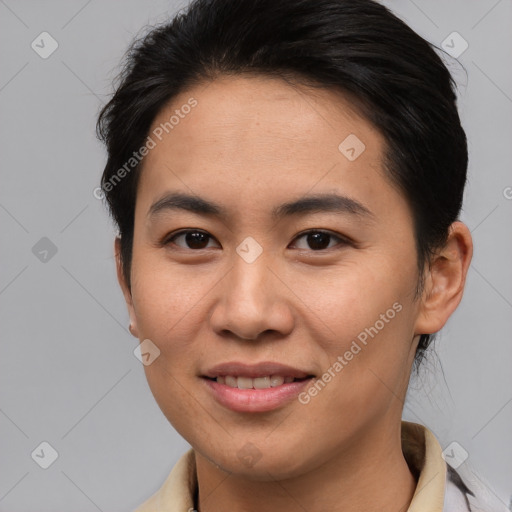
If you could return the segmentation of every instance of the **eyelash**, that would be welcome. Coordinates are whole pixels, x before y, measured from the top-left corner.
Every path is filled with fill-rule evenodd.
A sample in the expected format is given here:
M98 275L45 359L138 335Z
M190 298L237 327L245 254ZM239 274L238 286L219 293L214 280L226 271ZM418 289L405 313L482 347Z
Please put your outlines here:
M334 233L330 231L319 229L311 229L300 233L293 239L295 240L301 238L313 233L320 233L328 236L332 238L337 239L339 243L335 246L317 250L309 249L312 252L325 252L325 251L346 246L353 246L354 242L348 238ZM177 237L191 233L201 233L206 235L210 239L214 239L214 237L206 232L199 229L183 229L164 238L161 242L161 246L169 246ZM191 249L178 246L181 249L183 249L197 252L207 248L199 249ZM304 248L299 250L305 250Z

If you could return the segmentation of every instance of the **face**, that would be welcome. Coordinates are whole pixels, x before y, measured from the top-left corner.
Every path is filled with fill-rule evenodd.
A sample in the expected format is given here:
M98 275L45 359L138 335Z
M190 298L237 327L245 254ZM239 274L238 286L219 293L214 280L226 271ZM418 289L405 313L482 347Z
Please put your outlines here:
M393 186L383 171L384 139L375 128L357 114L348 98L332 91L295 87L276 79L239 76L221 79L183 92L158 114L149 133L156 145L146 155L137 192L130 293L122 281L134 331L141 341L148 339L161 353L144 371L159 407L178 432L204 457L225 470L258 479L298 475L353 449L372 433L393 432L399 422L417 341L419 308L414 298L418 275L411 210L402 194ZM266 375L294 377L299 380L283 383L276 377L270 389L242 389L268 386ZM174 114L172 129L161 130ZM258 366L263 362L287 367ZM240 364L217 369L223 363ZM219 382L206 378L220 376Z

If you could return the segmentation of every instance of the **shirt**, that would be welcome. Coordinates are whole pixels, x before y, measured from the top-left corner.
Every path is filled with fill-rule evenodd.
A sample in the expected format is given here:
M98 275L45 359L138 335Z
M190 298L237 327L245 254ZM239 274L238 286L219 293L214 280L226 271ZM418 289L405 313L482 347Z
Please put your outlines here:
M479 478L471 477L471 471L467 470L466 483L461 475L462 470L457 471L445 462L440 444L432 432L422 425L402 420L401 425L402 453L417 482L415 491L407 512L510 512L507 508ZM191 447L177 462L159 490L138 507L134 512L194 512L197 506L195 502L198 487L194 451Z

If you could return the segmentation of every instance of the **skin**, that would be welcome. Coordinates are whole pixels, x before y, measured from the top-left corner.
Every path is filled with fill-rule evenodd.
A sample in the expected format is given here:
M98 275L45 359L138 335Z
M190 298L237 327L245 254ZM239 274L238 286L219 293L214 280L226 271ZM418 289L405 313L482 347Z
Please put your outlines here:
M118 276L129 310L132 333L141 340L150 339L162 352L152 364L144 367L151 391L168 420L196 451L200 512L277 510L392 511L407 507L417 486L401 452L400 431L402 409L419 334L439 331L460 302L473 247L467 226L455 221L446 244L425 269L425 289L419 301L414 296L418 275L411 210L402 194L391 184L382 167L385 142L379 132L356 112L348 97L329 90L294 87L281 80L262 77L223 77L183 92L157 115L152 130L193 97L199 102L145 158L136 200L131 289L125 283L116 239ZM306 406L295 400L267 413L242 413L229 410L215 401L199 376L214 365L228 361L277 361L320 376L345 352L360 332L373 325L396 302L403 308ZM374 214L368 217L332 212L317 212L285 217L277 222L269 216L273 207L312 194L336 192L357 200ZM170 191L189 192L227 208L226 218L169 209L153 217L147 215L152 204ZM356 134L367 148L355 161L349 161L337 147L350 134ZM248 235L258 241L264 252L253 262L248 264L235 250ZM189 247L183 235L169 242L170 235L185 228L208 233L202 248ZM334 235L325 241L325 249L314 250L303 231L320 229ZM249 442L255 446L260 458L250 468L239 459ZM344 244L337 236L352 240Z

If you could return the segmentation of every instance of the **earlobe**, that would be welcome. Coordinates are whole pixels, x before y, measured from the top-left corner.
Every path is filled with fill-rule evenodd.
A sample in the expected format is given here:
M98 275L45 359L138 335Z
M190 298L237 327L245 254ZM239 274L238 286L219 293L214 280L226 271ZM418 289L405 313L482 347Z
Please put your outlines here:
M472 256L473 248L471 235L467 226L460 221L456 221L450 227L448 238L446 244L438 250L431 260L430 266L426 271L424 288L421 300L419 313L415 327L415 334L431 334L437 332L443 327L462 299L467 274Z
M137 338L139 337L135 312L130 288L124 276L123 262L121 256L121 238L116 236L114 246L116 266L118 281L122 291L127 307L130 318L129 330L132 335Z

